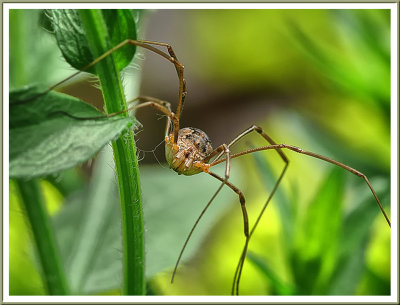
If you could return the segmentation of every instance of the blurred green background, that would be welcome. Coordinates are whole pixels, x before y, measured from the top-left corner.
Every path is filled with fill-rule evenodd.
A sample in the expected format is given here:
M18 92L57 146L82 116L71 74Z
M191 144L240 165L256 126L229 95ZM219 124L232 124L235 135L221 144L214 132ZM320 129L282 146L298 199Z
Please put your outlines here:
M159 10L135 12L140 38L169 43L184 66L188 92L181 125L196 127L207 132L215 147L230 140L253 123L261 126L276 142L289 144L330 157L357 169L367 175L390 215L390 10ZM288 151L290 165L281 185L251 241L239 292L244 295L310 295L390 295L390 230L364 180L329 164ZM144 206L148 294L191 295L229 295L234 272L244 242L242 218L238 198L227 188L223 190L203 219L188 246L174 284L170 284L172 269L185 238L198 215L220 183L205 174L190 177L178 176L165 166L162 143L165 120L151 110L143 110L137 114L143 127L136 135L138 149ZM76 294L118 294L122 278L119 208L111 152L107 146L94 161L42 180L42 185L71 288ZM10 83L12 88L36 82L51 85L74 72L62 59L53 36L40 27L45 21L40 11L14 11L10 14ZM45 294L29 230L14 182L10 181L10 295ZM283 166L283 162L271 150L232 160L232 180L245 194L251 225L255 220ZM138 49L134 63L126 69L123 77L128 96L149 95L176 103L178 83L174 66L158 56ZM92 77L81 77L58 89L102 108L101 95ZM268 144L256 134L249 136L234 147L234 152ZM223 165L216 172L223 173Z

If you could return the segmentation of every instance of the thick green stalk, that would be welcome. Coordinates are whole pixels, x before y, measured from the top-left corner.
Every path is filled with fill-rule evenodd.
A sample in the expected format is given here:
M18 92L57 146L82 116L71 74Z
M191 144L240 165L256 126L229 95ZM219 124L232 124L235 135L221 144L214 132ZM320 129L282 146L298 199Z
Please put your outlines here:
M117 174L121 207L123 243L123 259L124 281L123 293L129 295L145 295L144 259L144 237L142 208L140 190L140 185L137 159L134 139L132 134L125 134L117 140L112 142ZM119 73L116 68L115 63L111 55L109 56L96 65L96 71L99 77L107 113L117 112L126 109L126 104ZM106 26L102 14L100 10L81 10L80 15L87 37L91 51L95 58L101 55L110 49Z
M30 223L43 273L43 278L49 294L52 295L68 295L68 290L67 283L59 254L51 226L50 221L40 189L39 181L35 180L25 181L17 180L17 183L22 200Z

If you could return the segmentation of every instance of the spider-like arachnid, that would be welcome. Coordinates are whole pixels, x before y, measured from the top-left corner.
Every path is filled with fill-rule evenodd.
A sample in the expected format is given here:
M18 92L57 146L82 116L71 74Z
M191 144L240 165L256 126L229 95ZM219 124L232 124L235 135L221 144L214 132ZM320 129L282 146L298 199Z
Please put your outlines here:
M171 283L173 282L180 260L190 238L199 221L222 188L225 185L238 195L243 217L243 228L245 239L244 246L237 265L233 280L232 293L238 295L240 280L249 242L265 210L278 187L289 165L289 160L283 150L289 150L331 163L348 171L362 178L368 186L377 202L389 226L390 222L371 184L365 175L349 166L324 156L290 145L277 143L258 126L252 125L241 133L228 143L223 144L213 149L206 133L196 128L190 127L181 128L180 120L186 95L186 83L184 77L184 66L180 63L171 46L167 43L139 40L125 40L86 66L82 71L89 69L114 52L127 44L138 46L149 50L165 58L174 65L178 75L179 83L179 92L176 112L172 111L171 104L153 97L143 96L138 97L127 103L139 102L122 111L106 115L106 117L114 116L130 110L146 107L152 107L167 116L167 122L165 130L165 156L170 167L179 174L188 175L193 175L204 172L210 175L222 183L202 211L188 235L181 250L172 274ZM249 220L246 208L246 200L241 190L229 181L231 169L231 159L263 150L275 150L282 160L284 164L282 171L256 220L250 229ZM237 153L231 154L231 146L249 134L255 132L265 139L267 145L250 149ZM221 163L225 163L225 173L222 177L213 172L212 168ZM61 82L63 82L81 72L77 72ZM167 48L166 53L159 48ZM50 90L59 85L59 83L49 89Z

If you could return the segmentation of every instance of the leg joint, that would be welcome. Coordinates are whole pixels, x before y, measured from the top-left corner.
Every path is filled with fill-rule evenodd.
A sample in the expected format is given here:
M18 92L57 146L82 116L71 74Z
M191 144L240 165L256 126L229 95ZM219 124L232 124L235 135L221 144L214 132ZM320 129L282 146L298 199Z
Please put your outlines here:
M262 128L256 125L252 125L252 128L260 134L264 133L263 132Z

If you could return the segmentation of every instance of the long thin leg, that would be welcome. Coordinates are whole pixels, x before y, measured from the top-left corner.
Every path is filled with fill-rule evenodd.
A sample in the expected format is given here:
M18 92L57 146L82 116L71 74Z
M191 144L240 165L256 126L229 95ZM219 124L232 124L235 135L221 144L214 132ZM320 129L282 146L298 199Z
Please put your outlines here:
M184 251L191 236L198 224L200 220L205 213L222 188L225 184L223 181L219 187L202 211L199 216L196 220L186 239L182 248L180 252L171 277L171 284L173 283L178 266L182 257Z
M179 121L175 114L171 110L171 103L152 97L144 96L140 96L127 102L128 105L138 100L144 103L133 105L132 107L128 107L127 109L120 112L124 112L141 108L148 106L150 106L162 112L168 116L168 119L165 131L165 137L169 136L171 123L172 122L174 130L179 128ZM120 114L118 112L112 115Z
M235 191L239 196L242 208L244 221L244 232L247 240L249 235L248 218L247 211L245 205L245 200L243 195L241 191L236 187L228 181L230 174L230 152L228 146L224 144L220 146L222 146L226 155L225 178L222 178L214 173L208 171L207 173L216 178L222 182L221 184L208 203L200 214L188 235L182 248L179 255L173 271L171 279L171 283L173 283L177 268L179 264L181 258L188 242L191 236L197 225L202 217L217 195L225 184Z
M247 238L249 237L249 233L248 216L245 203L245 199L243 194L240 190L240 189L235 186L231 183L225 179L222 178L216 174L212 172L209 172L210 175L221 181L225 181L225 184L233 190L239 197L239 199L241 206L243 216L244 226L244 234L246 237Z
M239 292L239 283L244 262L248 247L248 243L258 224L264 212L282 179L288 165L288 160L282 151L282 149L287 149L319 159L333 164L343 168L364 179L370 189L380 208L390 228L391 224L390 221L383 208L374 190L367 177L362 173L344 164L321 155L306 151L294 146L282 144L277 144L258 127L256 126L252 126L237 137L231 142L229 146L237 141L252 130L257 130L271 145L245 151L231 156L230 159L235 158L240 156L258 151L272 149L276 150L281 156L286 163L284 168L275 185L271 193L261 211L255 223L250 232L249 238L247 239L236 269L232 289L232 294ZM211 164L211 166L224 162L226 159L220 159L221 153ZM213 155L217 154L218 152L214 150Z
M232 294L239 295L239 285L242 271L247 251L248 246L251 236L255 230L265 210L273 196L281 181L284 175L289 164L289 160L281 149L276 149L277 152L285 163L285 165L274 187L262 209L257 218L251 230L248 238L247 238L235 272L233 281L232 290ZM253 125L241 133L228 144L228 147L230 147L237 142L246 135L254 131L261 135L265 140L272 145L276 145L275 141L263 131L261 127ZM210 159L221 151L220 147L217 147L206 159ZM210 165L213 166L219 163L218 160L222 155L221 152L214 160Z
M215 178L221 181L225 181L225 184L229 186L232 190L238 194L242 210L244 221L244 233L246 237L249 235L248 218L248 216L245 205L245 199L243 194L238 188L228 181L228 180L230 176L230 154L228 159L228 155L224 160L226 160L226 166L225 179L221 178L221 177L214 173L209 171L208 173ZM223 153L227 151L228 150L229 152L229 146L233 144L232 141L229 145L223 144L218 147L211 152L209 156L206 157L205 162L206 162L212 157L221 151ZM212 162L209 167L213 166Z
M126 40L121 43L104 54L97 59L86 67L84 69L88 69L104 58L120 48L126 44L130 44L142 47L160 55L165 58L172 63L173 63L177 71L179 80L179 88L178 105L176 113L177 121L177 125L174 129L174 143L176 144L178 138L179 126L179 120L183 106L184 99L186 95L186 83L183 77L184 66L179 62L171 46L165 43L161 43L148 41L132 40ZM162 46L166 46L168 50L169 55L158 49L148 44L150 44Z
M43 92L31 98L13 103L13 105L17 105L26 103L46 94L60 85L76 76L82 72L86 71L110 55L124 46L128 44L139 46L143 48L147 49L163 57L172 63L173 63L177 72L179 80L179 88L178 105L176 114L177 120L177 128L174 128L174 141L175 145L178 137L179 127L179 120L183 107L184 100L187 93L186 90L186 82L183 77L184 67L178 60L172 48L169 44L142 40L136 40L126 39L97 58L87 65L82 68L78 71L61 81L53 85ZM153 45L163 46L167 47L169 54L166 53L152 46Z
M247 154L252 153L257 151L268 150L273 150L288 149L296 152L302 154L306 155L331 163L344 169L364 179L371 191L378 204L378 205L384 216L390 228L391 223L381 203L367 177L362 173L349 166L337 161L321 155L308 151L302 149L295 146L284 144L275 144L273 145L265 146L257 148L247 150L243 152L231 155L230 158L231 159ZM212 164L215 165L225 161L225 159L220 159Z
M231 294L233 295L234 294L239 295L239 285L242 271L247 252L248 244L252 235L254 232L265 211L276 191L281 182L286 171L288 167L288 163L286 163L284 167L269 196L268 197L266 202L262 208L251 230L250 231L249 238L247 239L243 249L237 266L235 272L232 288Z
M187 94L186 87L186 82L183 75L184 73L184 67L179 61L171 45L167 43L156 42L144 40L142 42L144 43L162 46L166 47L170 55L175 61L175 67L178 74L179 80L179 101L176 113L176 114L179 120L181 115L183 109L184 103L185 98Z
M243 216L244 228L245 240L245 244L244 248L240 257L239 263L236 269L232 288L232 296L236 291L236 295L238 295L239 287L239 282L243 265L247 251L247 249L250 239L251 235L249 234L248 215L245 203L245 199L242 192L235 186L231 183L225 179L225 180L214 173L213 172L209 172L209 174L221 181L225 181L225 184L228 186L235 192L239 195L239 198L242 210ZM235 288L236 286L236 290L235 292Z
M129 43L129 40L124 40L124 41L120 43L103 54L97 58L87 65L83 67L76 72L64 79L60 81L53 85L43 92L31 98L22 101L18 101L15 105L27 103L44 95L56 88L62 84L78 75L83 72L87 71L105 58L122 47ZM157 53L164 57L168 57L168 55L158 50L160 52L155 52ZM164 54L159 54L162 53Z
M277 143L273 141L271 137L266 134L262 129L262 128L256 125L252 125L236 137L228 144L228 148L229 148L234 144L237 142L246 135L252 132L252 131L256 131L258 133L272 145L276 144ZM285 163L289 163L288 159L281 149L276 149L277 152ZM217 153L218 153L216 148L207 158L209 160ZM214 163L222 156L222 152L213 160L212 165L217 164L219 163Z
M175 115L171 110L170 103L156 98L144 96L140 96L133 99L127 102L128 105L136 101L141 102L121 111L101 116L87 117L79 117L72 115L67 112L63 111L57 111L50 113L53 115L61 114L77 120L96 120L103 119L116 116L123 113L142 108L149 106L167 115L168 119L166 126L165 132L165 136L168 136L170 130L171 120L174 128L178 128L178 120Z

